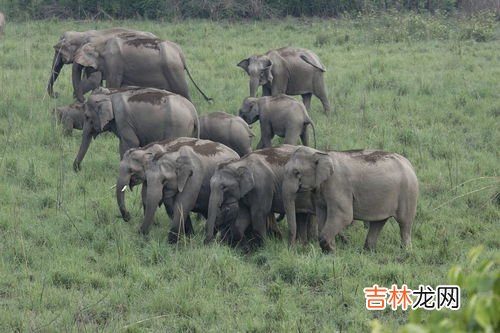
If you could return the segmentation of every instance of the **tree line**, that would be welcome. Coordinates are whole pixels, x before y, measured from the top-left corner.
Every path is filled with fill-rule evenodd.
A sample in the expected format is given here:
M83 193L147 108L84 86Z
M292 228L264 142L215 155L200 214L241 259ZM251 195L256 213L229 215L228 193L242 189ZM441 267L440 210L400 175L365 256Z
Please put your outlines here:
M137 0L133 1L127 0L0 0L0 10L5 12L9 17L20 19L70 18L79 19L113 18L118 19L130 18L163 19L206 18L215 20L222 19L252 18L256 19L293 16L304 16L337 17L345 15L355 15L359 13L368 13L389 11L444 12L450 13L461 12L468 14L484 10L493 10L500 13L500 1L496 0Z

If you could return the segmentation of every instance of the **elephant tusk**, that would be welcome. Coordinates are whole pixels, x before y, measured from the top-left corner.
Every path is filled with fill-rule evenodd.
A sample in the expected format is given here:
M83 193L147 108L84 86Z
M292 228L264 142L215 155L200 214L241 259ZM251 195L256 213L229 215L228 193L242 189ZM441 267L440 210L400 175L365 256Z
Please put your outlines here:
M123 192L127 189L128 185L126 185L122 188L121 192Z

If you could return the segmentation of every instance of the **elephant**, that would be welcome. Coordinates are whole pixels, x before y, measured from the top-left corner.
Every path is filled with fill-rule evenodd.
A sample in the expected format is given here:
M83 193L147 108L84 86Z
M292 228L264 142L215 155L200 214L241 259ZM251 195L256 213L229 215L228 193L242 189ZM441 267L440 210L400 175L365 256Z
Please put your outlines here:
M200 138L222 143L236 151L240 157L252 151L251 145L254 135L245 121L244 121L239 117L223 112L214 112L200 116Z
M253 55L239 62L237 65L246 71L250 78L249 85L250 97L256 97L258 87L262 84L262 96L275 96L280 94L297 95L301 95L306 108L309 112L312 95L314 95L320 99L323 105L323 109L326 114L330 113L330 105L324 80L325 67L321 62L318 56L310 50L302 48L286 47L277 49L273 49L262 55Z
M285 210L283 205L281 185L285 171L284 167L290 157L297 147L290 145L283 145L275 147L256 150L237 160L219 164L210 182L210 196L205 238L205 244L209 243L215 238L215 228L222 223L231 223L233 242L237 244L244 240L245 232L249 226L253 229L257 246L262 244L266 236L266 220L268 216L274 213L284 214ZM296 213L299 224L307 223L310 215L315 213L311 193L299 193L296 197Z
M86 69L87 80L81 81L81 76L82 66L78 64L74 63L74 58L78 49L89 42L94 42L98 40L107 39L113 36L120 35L124 38L127 36L130 38L134 37L153 38L158 38L153 34L148 32L138 31L118 27L114 28L98 30L90 30L82 32L72 31L65 31L54 46L55 52L52 63L52 69L47 88L47 93L52 97L58 96L53 90L53 86L59 75L62 69L64 64L73 64L72 77L72 82L74 91L73 95L76 97L96 88L101 84L102 77L101 73L94 71L90 68ZM79 102L83 102L82 98Z
M4 33L5 25L6 25L5 16L1 11L0 13L0 35L1 37Z
M180 147L179 142L190 141L197 140L194 138L189 138L182 137L175 139L169 139L153 142L143 147L128 149L124 154L119 165L119 176L117 177L116 194L117 203L122 217L125 221L130 221L130 215L125 206L125 191L128 186L131 190L136 186L142 184L145 180L145 170L146 164L150 162L154 155L169 150L171 146L176 147ZM142 196L144 200L145 197L145 187L143 187Z
M81 163L87 151L92 139L102 132L111 131L120 139L120 160L128 149L143 146L155 141L184 136L199 137L199 122L196 109L190 101L179 95L163 90L151 88L128 87L130 88L112 89L101 88L92 93L85 104L85 118L81 144L77 155L73 163L74 171L80 171Z
M293 228L296 208L293 198L300 193L315 193L313 198L318 224L320 246L325 253L335 250L334 237L354 220L369 222L369 229L365 243L365 249L371 250L375 249L379 233L388 219L393 216L399 224L402 244L405 248L411 244L411 228L415 217L419 190L417 177L411 163L404 157L398 154L383 151L371 150L334 151L324 152L308 147L300 147L293 154L285 166L285 177L282 185L285 209L290 231L289 237L293 237Z
M77 129L82 130L83 128L85 116L84 115L85 108L83 103L77 102L67 106L58 107L52 110L57 120L62 124L63 128L63 133L66 135L71 135L73 129Z
M220 143L202 139L182 143L178 151L168 151L156 155L145 169L146 182L147 186L145 203L145 215L140 230L144 235L148 233L158 204L162 198L164 204L172 215L168 237L169 243L176 243L184 223L188 218L191 211L199 213L206 218L208 211L208 204L210 196L210 180L218 164L225 161L239 159L239 155L232 149Z
M185 71L195 86L207 101L212 100L204 94L193 79L186 64L184 55L180 47L173 42L156 38L131 38L127 35L119 34L113 37L97 39L85 44L77 50L74 59L75 63L82 66L77 69L76 80L81 76L82 68L90 68L95 71L99 71L106 82L107 88L118 88L124 86L137 86L164 89L180 95L191 101L188 86L184 71ZM79 93L76 98L83 102L83 95Z
M309 115L306 109L302 103L287 95L279 95L275 96L251 97L245 98L239 111L239 116L249 124L252 124L260 119L261 137L256 149L267 148L272 146L272 138L276 135L285 138L284 143L287 144L295 145L300 136L303 145L308 145L308 125L312 126L314 137L314 145L316 148L316 137L314 124Z

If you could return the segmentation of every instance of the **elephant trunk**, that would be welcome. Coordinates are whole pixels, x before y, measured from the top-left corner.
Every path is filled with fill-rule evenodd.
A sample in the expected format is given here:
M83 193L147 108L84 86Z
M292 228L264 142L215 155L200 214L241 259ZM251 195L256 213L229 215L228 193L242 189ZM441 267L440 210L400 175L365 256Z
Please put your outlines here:
M83 93L81 88L80 90L81 80L82 76L83 66L77 63L73 63L72 70L72 76L73 94L76 99L80 102L82 103L84 102L84 98Z
M249 85L250 93L250 97L256 97L257 90L259 86L259 77L250 77Z
M122 217L127 223L130 219L130 215L126 208L125 203L125 191L127 186L129 186L130 180L130 174L126 173L121 170L120 169L120 174L118 178L117 177L116 193L116 197L117 203Z
M51 70L51 72L47 88L47 93L48 93L50 97L56 97L53 90L53 86L59 75L64 63L62 59L61 54L60 52L56 51L54 55Z
M208 218L206 224L206 230L204 243L207 244L211 242L214 237L216 220L217 220L220 214L220 210L223 200L223 193L218 189L213 189L210 194L208 210Z
M146 194L146 198L145 206L145 210L143 222L140 228L140 232L143 234L148 234L151 225L157 208L161 202L162 198L163 186L161 180L153 180L149 179Z
M298 189L298 183L288 179L284 181L282 189L283 201L285 211L288 225L288 236L289 246L293 246L295 244L297 227L296 224L296 211L295 202L296 196Z
M77 172L81 170L81 162L85 156L86 153L92 140L92 137L93 131L90 125L86 122L84 125L81 144L77 155L73 163L73 168L75 172Z

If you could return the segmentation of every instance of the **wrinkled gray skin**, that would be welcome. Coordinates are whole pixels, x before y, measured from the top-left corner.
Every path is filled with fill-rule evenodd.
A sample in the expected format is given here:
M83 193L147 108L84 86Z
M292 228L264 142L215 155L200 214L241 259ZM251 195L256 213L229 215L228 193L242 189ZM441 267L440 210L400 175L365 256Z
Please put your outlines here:
M251 144L254 136L246 122L237 116L222 112L213 112L211 113L200 116L200 139L206 139L221 143L233 149L241 156L251 152Z
M285 47L271 50L262 55L254 55L239 62L238 66L244 69L250 77L249 83L250 97L256 97L258 87L262 86L263 96L276 96L280 94L295 95L301 95L306 108L310 112L310 105L312 94L320 99L323 105L324 112L328 114L331 108L327 95L327 91L324 80L325 67L316 54L309 50L301 48Z
M83 130L84 121L85 117L84 118L85 104L77 102L67 106L61 106L54 109L53 110L57 120L62 124L63 128L63 133L66 135L71 135L73 129Z
M73 164L74 171L79 171L81 162L84 157L92 139L102 132L111 131L120 139L119 151L121 159L127 149L141 147L156 141L184 136L189 137L199 137L199 127L198 116L195 108L191 102L182 96L163 90L151 88L130 87L112 90L101 88L92 93L85 104L85 118L81 146Z
M147 32L138 31L122 28L110 28L112 29L90 30L82 32L72 31L67 31L60 37L58 42L54 45L55 53L53 58L51 74L48 82L47 91L52 98L58 95L53 90L53 86L65 64L73 64L72 75L72 80L74 92L74 97L81 96L87 92L92 90L100 86L102 79L102 75L91 68L86 68L85 72L87 79L81 79L83 69L81 65L73 63L77 50L85 44L118 35L133 37L156 38L154 34ZM78 100L83 103L83 97Z
M132 38L127 35L119 34L109 38L96 39L84 45L76 51L74 62L82 66L76 74L77 78L80 75L83 67L101 72L108 88L118 88L124 86L131 86L152 87L166 90L180 95L190 100L188 85L184 70L186 72L196 87L206 100L210 100L199 88L193 80L186 65L184 54L179 46L172 42L155 38ZM83 101L83 95L78 93L77 97L79 101Z
M316 146L316 141L314 124L308 114L306 109L302 103L287 95L277 95L279 96L249 97L245 98L239 111L239 116L249 124L252 124L260 119L261 135L261 139L257 145L257 149L266 148L271 147L274 135L284 138L284 143L293 145L297 144L299 137L303 145L308 146L308 125L312 125L314 136L314 146Z
M282 145L277 147L257 150L238 160L219 165L210 182L210 196L205 243L209 243L214 237L214 229L222 221L232 223L232 236L235 243L242 241L248 227L252 227L257 245L261 244L266 236L266 218L273 213L284 213L281 185L283 181L284 171L284 166L297 147L289 145ZM311 193L296 196L296 206L297 220L307 223L309 216L314 213Z
M140 229L142 233L147 234L152 223L158 203L162 198L167 210L173 212L168 238L169 243L176 243L186 219L191 211L199 213L207 217L210 194L210 180L218 163L239 158L237 153L223 144L207 140L196 140L195 142L183 144L177 152L168 152L155 156L145 169L147 186L145 205L145 214L143 223Z
M415 218L418 193L418 182L411 163L401 155L381 151L363 150L325 153L308 147L299 147L286 165L286 173L283 185L286 215L291 231L289 235L293 240L293 227L296 208L293 199L295 195L314 191L314 201L318 223L320 245L323 251L329 252L335 249L334 237L355 219L369 222L369 229L365 244L365 249L374 250L381 229L390 217L394 217L399 224L402 246L408 246L411 242L411 227Z
M125 206L125 191L127 187L131 190L136 186L142 184L145 180L145 168L147 163L152 160L154 155L169 150L171 145L178 146L178 141L194 141L194 138L183 138L171 139L151 143L143 147L128 149L123 156L119 165L119 174L117 178L116 193L117 202L122 218L126 221L130 221L130 215ZM145 186L142 191L143 199L145 198Z
M1 37L4 33L4 31L6 23L4 14L1 11L0 13L0 35Z

